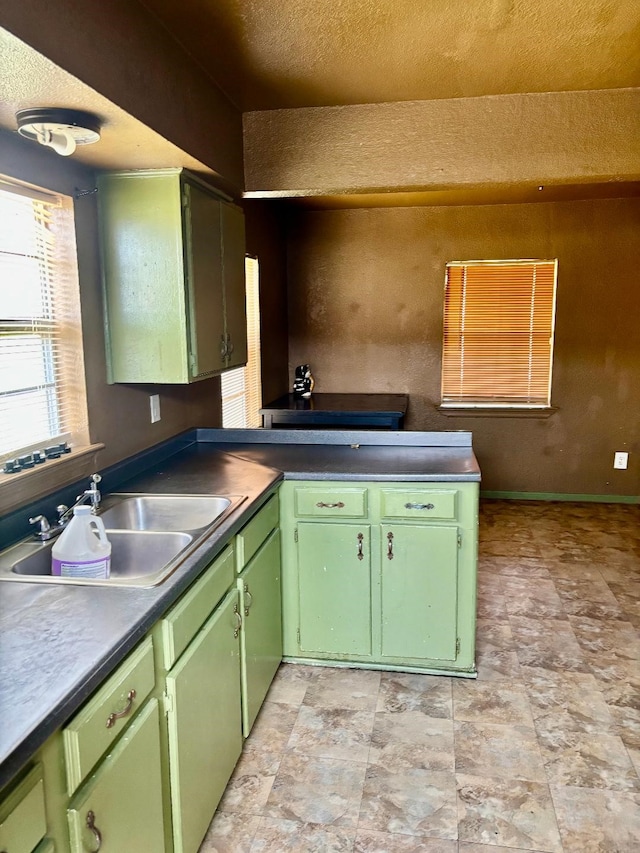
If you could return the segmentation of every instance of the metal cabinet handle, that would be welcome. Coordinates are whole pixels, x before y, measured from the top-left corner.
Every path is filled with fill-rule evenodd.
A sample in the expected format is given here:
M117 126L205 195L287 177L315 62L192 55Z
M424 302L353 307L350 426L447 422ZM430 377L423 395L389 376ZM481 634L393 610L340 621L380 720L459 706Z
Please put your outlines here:
M364 537L362 533L358 533L357 538L358 543L357 550L357 559L361 561L364 557L363 552L363 541Z
M321 508L344 508L345 504L341 501L333 503L328 503L323 501L316 503L316 507Z
M239 636L239 632L242 625L242 618L239 612L237 603L236 605L235 603L233 612L236 620L236 624L233 635L235 639Z
M426 504L409 502L404 505L406 509L426 510L430 510L434 509L435 505L431 503Z
M108 717L106 723L106 728L110 728L114 726L117 720L127 716L131 712L136 695L136 691L133 687L127 694L127 703L124 709L119 712L112 712Z
M234 351L234 345L232 341L231 342L231 338L230 334L227 334L226 345L226 352L229 357Z
M252 595L249 590L247 583L245 581L244 586L244 594L246 605L244 612L247 618L249 614L249 610L251 607L253 602Z
M392 532L388 532L387 535L388 544L387 549L387 559L392 560L394 556L393 549L393 543L394 535Z
M86 819L86 825L89 830L93 833L95 839L96 845L92 853L97 853L101 849L102 841L102 836L100 831L95 825L95 817L94 812L90 810L87 814Z
M227 344L225 340L224 334L222 334L221 337L220 347L220 351L221 359L225 360L227 356Z

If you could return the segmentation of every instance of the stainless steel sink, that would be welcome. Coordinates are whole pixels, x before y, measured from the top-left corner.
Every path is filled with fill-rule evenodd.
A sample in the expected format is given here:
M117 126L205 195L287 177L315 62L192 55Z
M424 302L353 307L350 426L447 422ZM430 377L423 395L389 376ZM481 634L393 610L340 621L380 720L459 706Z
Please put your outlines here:
M112 545L110 578L103 580L57 577L51 575L51 552L55 540L38 546L25 554L27 542L15 547L13 560L7 551L3 557L9 557L9 565L4 565L4 578L8 580L6 569L11 572L13 580L32 582L97 586L153 586L165 579L181 561L177 559L193 541L193 536L187 533L114 530L107 530L107 536Z
M106 528L142 531L195 531L209 526L222 517L232 504L232 499L228 497L201 495L134 495L112 494L108 501L117 500L115 504L99 513Z
M110 578L105 580L60 577L51 575L51 551L56 539L43 543L31 538L22 541L0 553L0 581L115 587L149 587L159 585L176 570L195 548L223 522L225 518L245 500L245 496L171 495L115 493L105 498L100 514L112 547Z

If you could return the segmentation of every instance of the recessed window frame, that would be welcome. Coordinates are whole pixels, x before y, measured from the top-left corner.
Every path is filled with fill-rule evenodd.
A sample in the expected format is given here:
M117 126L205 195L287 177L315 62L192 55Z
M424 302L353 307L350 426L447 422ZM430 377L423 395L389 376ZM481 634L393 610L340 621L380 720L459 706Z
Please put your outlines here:
M55 385L60 393L63 419L59 427L36 438L32 435L18 446L4 447L0 455L0 513L22 504L75 477L77 471L82 477L89 466L95 466L95 453L105 445L90 442L85 374L73 198L67 195L38 187L8 176L0 175L0 192L28 203L32 199L34 215L43 221L37 226L45 228L42 239L48 243L43 256L27 261L38 266L45 300L51 296L52 308L35 317L24 316L9 307L9 300L3 304L0 290L0 331L7 339L22 334L44 335L43 351L49 351L48 368L56 367ZM66 440L72 452L10 475L3 472L1 463ZM9 288L20 280L20 272L14 272L14 279L8 271L12 264L21 265L20 251L12 258L6 257L12 253L4 251L5 258L2 286ZM51 386L46 390L43 383L43 395L52 394ZM4 355L5 362L11 358L6 347ZM7 238L3 242L6 251Z
M466 414L473 415L500 414L548 416L553 410L551 402L558 263L558 259L501 259L488 260L452 261L446 264L443 312L443 343L440 411L446 414ZM507 300L497 298L498 293L507 294ZM492 391L487 390L490 382L496 382Z

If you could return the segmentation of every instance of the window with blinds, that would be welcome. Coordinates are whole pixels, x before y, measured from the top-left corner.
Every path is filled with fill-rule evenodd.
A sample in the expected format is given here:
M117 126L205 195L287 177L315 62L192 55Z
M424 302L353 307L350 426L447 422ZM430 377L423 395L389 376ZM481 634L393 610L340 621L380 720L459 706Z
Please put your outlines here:
M85 387L72 204L71 199L57 196L0 178L0 460L59 441L88 443Z
M557 265L557 260L511 260L503 261L448 262L446 269L442 385L442 406L447 407L543 408L550 406Z
M246 366L227 371L221 375L222 411L222 424L224 428L252 428L262 426L259 411L262 405L260 345L259 282L259 266L257 258L245 258L248 358Z

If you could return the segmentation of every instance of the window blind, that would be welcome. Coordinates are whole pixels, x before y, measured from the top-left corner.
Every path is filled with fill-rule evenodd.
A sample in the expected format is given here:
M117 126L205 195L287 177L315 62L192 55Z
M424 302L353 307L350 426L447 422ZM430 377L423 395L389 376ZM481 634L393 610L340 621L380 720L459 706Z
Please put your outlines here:
M81 436L86 440L87 419L75 260L75 243L70 206L66 209L62 199L18 185L14 188L4 179L0 186L0 459L34 447L64 439L74 441Z
M259 290L259 265L257 259L248 257L245 261L247 324L247 345L248 357L246 366L227 371L221 375L222 411L222 423L224 428L252 428L261 426L259 411L262 405L261 373Z
M442 386L442 405L543 407L550 405L557 260L515 260L506 261L450 262L446 268Z

